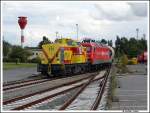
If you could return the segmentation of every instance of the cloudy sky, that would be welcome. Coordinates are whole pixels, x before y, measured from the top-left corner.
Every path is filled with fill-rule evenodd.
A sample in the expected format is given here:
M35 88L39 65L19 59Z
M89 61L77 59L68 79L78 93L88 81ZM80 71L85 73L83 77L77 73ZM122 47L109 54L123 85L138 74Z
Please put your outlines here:
M136 37L136 28L139 28L139 36L143 36L143 33L147 34L148 20L147 9L148 11L147 3L141 2L123 2L119 1L115 2L99 2L101 1L95 2L20 2L2 2L2 17L3 35L4 39L13 44L20 44L20 29L17 22L18 20L17 16L27 16L28 20L28 23L24 32L25 36L25 46L37 46L38 42L41 41L43 36L47 36L51 40L55 40L56 37L55 34L57 30L61 36L66 37L71 37L72 39L76 39L76 23L79 27L79 40L85 37L89 37L95 39L99 39L103 38L111 40L112 38L113 42L116 38L116 35L130 37Z

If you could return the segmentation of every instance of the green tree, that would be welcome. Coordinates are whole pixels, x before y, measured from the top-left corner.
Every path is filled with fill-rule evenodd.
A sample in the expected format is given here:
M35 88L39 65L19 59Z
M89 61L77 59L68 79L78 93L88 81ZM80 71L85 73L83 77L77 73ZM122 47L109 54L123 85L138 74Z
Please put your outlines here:
M138 44L138 42L135 38L131 37L133 38L130 38L129 43L128 55L130 59L131 58L136 57L138 53L140 48L139 48L137 44Z
M122 66L124 66L125 67L128 63L128 58L126 54L123 54L121 58L121 62Z
M122 53L128 54L128 48L129 50L128 45L128 39L126 37L122 37L120 41L120 48L122 51Z
M101 39L101 43L103 44L107 44L107 41L105 39Z
M139 53L140 53L147 50L147 40L146 40L143 38L139 40L138 41L137 43L139 44L137 44L140 49Z
M53 43L45 36L43 36L43 39L40 43L39 41L38 47L41 48L42 48L43 43L44 44Z
M147 42L146 40L142 38L139 40L135 39L137 38L131 37L129 40L125 37L119 38L119 36L116 37L115 46L115 53L117 54L115 54L117 58L121 57L124 53L125 54L129 57L128 58L138 57L136 56L141 53L146 50L147 50Z
M115 48L115 54L116 58L119 58L123 52L121 48L121 40L118 35L117 37L116 35Z
M3 41L3 57L8 57L9 51L10 53L11 44L6 41Z
M108 40L107 42L109 47L110 45L112 48L112 40Z
M31 54L30 52L25 49L20 47L21 46L14 46L13 45L12 50L9 56L11 59L16 59L14 60L18 59L17 60L19 59L19 61L24 62L26 62L28 58Z

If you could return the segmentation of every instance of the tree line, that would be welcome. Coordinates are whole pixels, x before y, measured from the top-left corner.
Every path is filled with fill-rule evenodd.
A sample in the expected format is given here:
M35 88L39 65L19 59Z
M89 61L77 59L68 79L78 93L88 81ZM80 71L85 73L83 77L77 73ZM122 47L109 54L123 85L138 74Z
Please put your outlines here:
M128 58L138 57L137 56L145 51L147 51L147 40L143 38L137 39L133 37L132 37L129 39L125 37L122 37L116 36L115 47L115 55L116 57L120 57L124 54L127 55Z
M6 41L4 39L3 41L3 61L6 62L27 62L28 58L31 54L31 52L26 49L21 47L21 46L16 45L12 45Z
M147 40L143 38L137 39L133 37L129 38L125 37L121 37L117 36L116 35L115 46L113 47L113 43L112 40L101 39L101 40L95 42L97 42L111 46L116 50L115 51L115 57L118 58L125 54L129 58L137 57L137 55L138 55L144 51L148 50L147 49ZM28 60L28 58L32 53L25 48L21 48L21 46L16 45L12 45L6 41L4 39L3 41L3 60L7 62L8 61L13 62L19 59L20 62L27 62ZM54 43L47 38L48 37L43 36L43 40L39 42L39 43L37 47L37 48L41 49L43 44Z

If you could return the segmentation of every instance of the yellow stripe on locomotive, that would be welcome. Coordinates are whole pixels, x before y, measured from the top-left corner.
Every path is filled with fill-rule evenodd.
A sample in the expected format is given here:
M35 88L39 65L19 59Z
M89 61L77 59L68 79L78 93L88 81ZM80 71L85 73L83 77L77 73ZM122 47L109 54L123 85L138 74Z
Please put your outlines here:
M86 51L85 47L81 46L78 45L76 41L70 39L64 38L62 39L58 39L54 42L56 43L48 44L46 44L42 45L42 49L43 53L40 56L41 60L41 64L49 64L47 63L56 64L63 64L67 63L67 64L84 63L86 62ZM75 53L72 49L73 48L77 48L79 49L79 53Z

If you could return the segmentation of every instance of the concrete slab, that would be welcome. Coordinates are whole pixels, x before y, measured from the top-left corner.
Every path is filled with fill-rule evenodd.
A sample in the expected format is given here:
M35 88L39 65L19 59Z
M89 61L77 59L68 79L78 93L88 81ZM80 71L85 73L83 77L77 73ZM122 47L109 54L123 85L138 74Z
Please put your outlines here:
M36 67L32 67L34 68L23 68L8 70L3 70L3 82L7 82L19 80L24 79L28 77L32 76L32 74L37 74L37 70Z
M113 101L111 110L147 110L147 70L146 68L147 66L143 64L139 64L141 65L131 65L127 67L134 73L126 74L128 75L117 76L117 79L119 87L117 88L115 92L115 96L117 97L119 101L118 102L114 102Z

